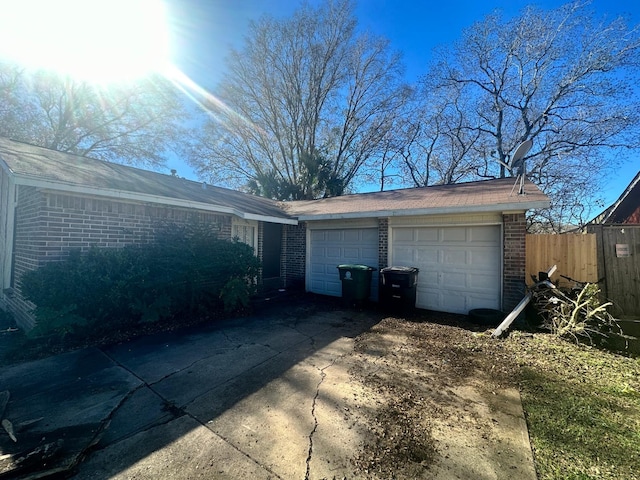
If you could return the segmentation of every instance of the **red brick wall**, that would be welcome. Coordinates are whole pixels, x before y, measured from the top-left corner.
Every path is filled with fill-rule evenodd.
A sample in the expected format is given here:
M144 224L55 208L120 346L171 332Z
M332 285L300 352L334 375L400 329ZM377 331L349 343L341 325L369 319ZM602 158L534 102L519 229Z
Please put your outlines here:
M219 238L231 238L231 216L174 207L130 203L100 198L92 198L41 191L33 187L19 186L15 228L14 265L14 294L6 302L23 328L29 328L34 324L28 312L34 307L20 297L20 279L25 271L34 269L46 262L63 258L72 249L87 250L93 246L115 248L150 240L161 226L172 223L183 224L196 219L202 222L213 223L219 227Z
M628 224L640 224L640 206L635 209L635 211L626 219L625 219L623 223Z
M526 221L524 212L517 214L507 214L503 215L503 243L504 247L503 258L503 310L509 312L518 304L523 297L525 292L525 269Z

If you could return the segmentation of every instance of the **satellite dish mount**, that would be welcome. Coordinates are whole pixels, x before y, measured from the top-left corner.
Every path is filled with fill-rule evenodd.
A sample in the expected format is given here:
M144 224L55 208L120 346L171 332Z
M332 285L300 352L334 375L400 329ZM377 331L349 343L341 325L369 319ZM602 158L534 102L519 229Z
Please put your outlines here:
M511 196L518 185L519 186L518 193L520 195L524 195L524 183L526 171L524 157L532 147L533 143L530 139L521 143L516 149L511 160L511 172L516 174L516 179L511 191Z

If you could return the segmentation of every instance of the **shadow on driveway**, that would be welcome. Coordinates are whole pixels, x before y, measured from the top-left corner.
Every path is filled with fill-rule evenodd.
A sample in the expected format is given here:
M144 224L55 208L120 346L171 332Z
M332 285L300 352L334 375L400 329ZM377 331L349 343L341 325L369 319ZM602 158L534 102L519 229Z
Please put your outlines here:
M0 375L0 390L10 392L2 417L4 429L0 431L0 477L23 478L65 471L77 478L309 478L313 436L319 423L316 410L319 387L325 378L325 370L353 349L353 338L375 325L384 315L369 311L334 310L333 304L311 308L305 303L288 308L286 304L248 318L224 321L208 327L160 334L103 349L91 348L7 368Z

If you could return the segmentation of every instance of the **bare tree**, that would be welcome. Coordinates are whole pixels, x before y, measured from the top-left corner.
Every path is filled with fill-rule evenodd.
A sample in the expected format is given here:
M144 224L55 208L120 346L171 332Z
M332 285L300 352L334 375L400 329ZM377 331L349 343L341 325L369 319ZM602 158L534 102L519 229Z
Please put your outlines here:
M409 91L402 83L402 67L399 55L391 52L387 40L367 35L357 35L351 0L338 0L319 4L318 9L305 4L290 18L281 20L265 17L252 24L243 49L230 52L228 72L219 86L217 100L208 105L210 116L203 138L192 152L191 161L201 175L214 183L222 182L238 187L244 187L261 194L283 199L305 199L338 195L347 191L366 165L383 150L383 144L395 122L393 118L408 97Z
M158 76L133 83L104 86L97 86L45 71L28 71L6 63L0 65L0 91L5 102L0 109L0 135L60 151L111 161L157 167L164 163L166 154L176 145L185 129L186 110L173 86L165 79Z
M628 147L639 147L639 102L633 92L638 79L639 28L629 28L623 18L598 20L585 3L578 1L550 11L529 7L518 17L506 22L496 13L473 25L453 47L441 50L423 80L423 88L445 105L426 117L438 130L424 134L446 139L431 155L430 169L438 171L438 181L446 183L469 177L469 168L474 169L476 178L503 177L512 174L511 157L518 144L532 138L534 146L525 159L528 177L552 197L552 210L533 215L530 222L558 232L569 224L582 224L587 219L607 170Z

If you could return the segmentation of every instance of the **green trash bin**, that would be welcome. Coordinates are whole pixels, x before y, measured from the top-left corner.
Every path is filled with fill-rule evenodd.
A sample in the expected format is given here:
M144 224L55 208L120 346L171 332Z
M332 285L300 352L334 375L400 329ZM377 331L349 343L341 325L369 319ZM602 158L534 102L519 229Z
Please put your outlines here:
M337 266L342 284L342 296L346 301L353 302L363 301L368 299L370 295L371 287L372 272L377 269L366 265L352 264L342 264Z

